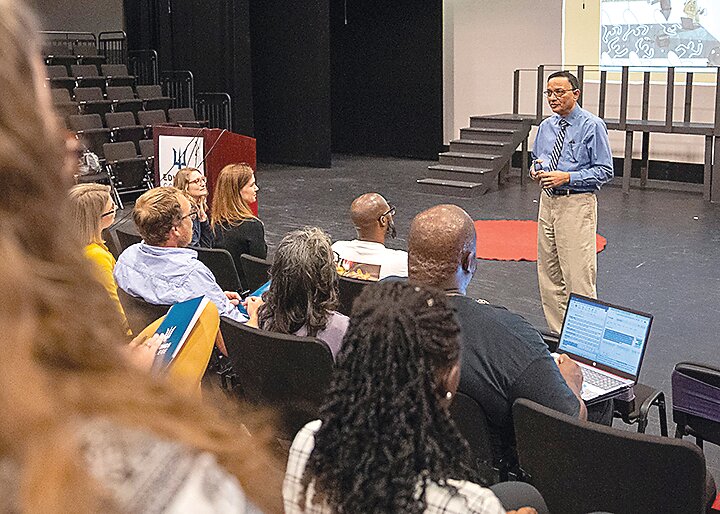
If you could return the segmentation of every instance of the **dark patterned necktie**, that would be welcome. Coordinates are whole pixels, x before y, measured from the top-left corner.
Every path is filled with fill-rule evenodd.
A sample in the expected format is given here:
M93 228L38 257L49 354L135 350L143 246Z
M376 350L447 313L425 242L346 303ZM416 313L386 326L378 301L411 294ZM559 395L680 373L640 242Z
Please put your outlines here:
M563 146L564 141L566 132L566 129L569 124L564 118L561 118L559 124L560 122L560 129L557 135L548 165L548 171L555 171L557 167Z
M566 129L569 124L564 118L560 118L560 129L557 135L549 161L548 170L551 171L556 171L565 138ZM556 193L554 188L548 188L544 190L549 197Z

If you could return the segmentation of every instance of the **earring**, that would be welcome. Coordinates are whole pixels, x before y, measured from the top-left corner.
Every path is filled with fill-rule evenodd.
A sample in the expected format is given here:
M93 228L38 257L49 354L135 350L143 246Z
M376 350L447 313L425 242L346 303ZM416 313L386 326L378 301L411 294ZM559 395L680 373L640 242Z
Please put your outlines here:
M447 391L445 396L448 400L452 399L453 395L453 393L449 391Z

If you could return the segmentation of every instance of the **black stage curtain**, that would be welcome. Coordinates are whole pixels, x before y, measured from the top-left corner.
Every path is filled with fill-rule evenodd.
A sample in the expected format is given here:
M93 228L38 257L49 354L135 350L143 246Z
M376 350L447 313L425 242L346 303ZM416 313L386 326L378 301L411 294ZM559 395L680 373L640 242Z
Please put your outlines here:
M126 30L128 34L128 45L131 50L152 48L159 52L160 71L169 70L189 70L194 74L195 92L226 92L231 95L233 104L233 131L247 135L254 136L250 41L249 0L213 0L209 2L198 0L125 0Z
M305 0L301 1L266 0L250 2L255 133L257 138L258 159L265 162L301 164L318 167L329 167L331 163L330 124L329 0Z
M332 122L332 147L335 152L435 159L442 146L442 0L428 0L421 2L414 0L339 0L331 2Z

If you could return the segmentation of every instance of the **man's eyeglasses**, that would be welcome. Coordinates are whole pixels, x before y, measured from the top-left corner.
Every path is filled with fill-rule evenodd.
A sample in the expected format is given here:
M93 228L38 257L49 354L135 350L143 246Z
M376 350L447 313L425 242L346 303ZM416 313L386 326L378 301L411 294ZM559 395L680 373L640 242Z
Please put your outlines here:
M190 212L189 214L185 215L180 218L181 221L186 218L188 217L192 220L193 220L197 219L198 213L198 212L197 208L193 207Z
M543 95L547 98L550 98L554 96L555 98L559 98L565 95L566 93L575 91L577 89L567 90L562 89L558 89L556 90L547 90L543 91Z
M394 216L396 212L396 207L389 205L389 210L382 214L378 219L389 216Z
M206 183L207 181L207 177L203 176L202 176L188 182L190 184L195 184Z

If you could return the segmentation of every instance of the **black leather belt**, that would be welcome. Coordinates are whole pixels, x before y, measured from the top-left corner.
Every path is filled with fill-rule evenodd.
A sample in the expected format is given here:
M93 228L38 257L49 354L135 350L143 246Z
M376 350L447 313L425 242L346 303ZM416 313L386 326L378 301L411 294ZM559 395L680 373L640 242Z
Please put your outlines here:
M546 190L550 196L567 196L575 194L592 193L594 192L590 191L573 190L565 189L557 189L551 188Z

